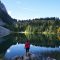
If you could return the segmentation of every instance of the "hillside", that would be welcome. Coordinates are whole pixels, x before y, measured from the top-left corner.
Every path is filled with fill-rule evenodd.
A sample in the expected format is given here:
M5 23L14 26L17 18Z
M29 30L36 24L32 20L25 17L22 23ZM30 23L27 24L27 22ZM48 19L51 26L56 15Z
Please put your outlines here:
M3 36L4 36L10 33L11 30L12 32L14 28L12 28L16 26L15 25L17 21L17 20L12 18L8 13L3 3L0 1L0 37Z

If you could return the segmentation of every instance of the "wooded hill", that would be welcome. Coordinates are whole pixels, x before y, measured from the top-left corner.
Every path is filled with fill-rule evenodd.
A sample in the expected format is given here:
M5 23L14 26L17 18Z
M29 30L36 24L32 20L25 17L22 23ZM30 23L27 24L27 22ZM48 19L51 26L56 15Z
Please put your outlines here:
M46 18L38 18L30 20L31 19L27 20L21 20L23 21L19 20L18 23L19 32L20 31L24 30L22 31L34 32L34 33L39 32L46 32L59 33L60 31L60 19L59 18L51 17L50 18L48 17Z

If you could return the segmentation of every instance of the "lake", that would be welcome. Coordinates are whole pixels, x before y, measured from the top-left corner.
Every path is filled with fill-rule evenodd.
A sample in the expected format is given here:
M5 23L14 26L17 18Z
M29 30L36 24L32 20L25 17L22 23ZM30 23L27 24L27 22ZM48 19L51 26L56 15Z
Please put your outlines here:
M11 34L0 38L0 58L6 58L8 60L13 57L16 56L21 56L25 54L25 52L24 45L26 40L30 40L31 45L30 50L31 53L39 55L38 54L45 56L49 56L58 60L60 59L60 47L59 49L60 43L60 35L58 34L50 34L46 35L42 34L27 34L27 35L23 33L13 33L15 34Z

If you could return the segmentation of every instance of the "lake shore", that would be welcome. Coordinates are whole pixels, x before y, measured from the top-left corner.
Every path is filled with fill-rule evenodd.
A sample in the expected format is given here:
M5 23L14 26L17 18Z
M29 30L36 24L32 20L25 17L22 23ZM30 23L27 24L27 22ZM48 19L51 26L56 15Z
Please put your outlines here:
M28 53L26 56L26 54L23 56L16 56L11 59L12 60L58 60L50 56L39 55L35 54Z

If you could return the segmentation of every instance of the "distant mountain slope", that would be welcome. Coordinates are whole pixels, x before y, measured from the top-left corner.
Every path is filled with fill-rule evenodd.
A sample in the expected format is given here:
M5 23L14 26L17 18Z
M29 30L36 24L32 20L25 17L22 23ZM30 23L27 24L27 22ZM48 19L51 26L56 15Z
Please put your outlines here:
M0 9L3 9L1 10L7 13L7 11L3 3L0 1Z
M14 24L14 23L18 21L16 19L15 21L12 17L11 19L11 16L9 16L5 7L3 3L0 1L0 19L4 20L2 21L8 24Z
M17 20L12 18L8 13L3 3L0 1L0 37L7 35L15 28L12 27L14 27L17 21Z
M5 36L9 34L10 34L11 31L5 28L0 26L0 37Z
M2 20L1 18L0 20L0 26L4 26L5 24Z

